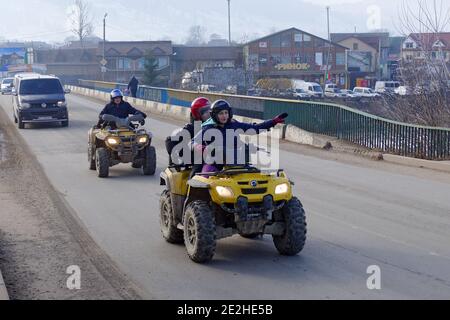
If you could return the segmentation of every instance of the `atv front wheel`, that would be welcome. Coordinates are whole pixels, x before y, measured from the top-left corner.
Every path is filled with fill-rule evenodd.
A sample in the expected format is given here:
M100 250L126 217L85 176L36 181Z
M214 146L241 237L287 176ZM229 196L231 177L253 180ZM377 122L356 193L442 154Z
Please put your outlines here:
M162 194L160 200L160 221L161 231L164 238L167 242L174 244L182 244L184 239L183 235L183 231L178 229L174 224L173 217L173 209L171 201L170 192L166 189Z
M213 259L216 248L216 229L212 210L206 201L194 201L187 206L184 218L184 240L188 255L193 262L200 263L205 263Z
M98 175L99 178L107 178L109 175L109 170L110 164L109 159L109 155L108 151L104 148L98 148L100 149L96 149L96 157L95 155L96 168Z
M145 157L143 167L143 171L144 175L149 176L154 175L156 171L156 151L154 147L152 146L148 146L145 153Z
M297 198L294 198L286 204L282 210L282 215L286 225L285 234L281 236L273 236L274 244L281 255L294 256L298 254L303 250L306 241L307 227L305 212L301 203Z
M62 121L61 124L62 127L68 127L69 125L69 121Z
M132 168L135 169L140 169L144 166L140 163L138 162L133 162L132 164Z

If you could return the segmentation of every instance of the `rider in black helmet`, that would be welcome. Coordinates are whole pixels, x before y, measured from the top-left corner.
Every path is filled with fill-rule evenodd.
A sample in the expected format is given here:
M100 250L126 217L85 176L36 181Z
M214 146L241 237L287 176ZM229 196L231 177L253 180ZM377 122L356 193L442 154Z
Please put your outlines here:
M258 134L263 130L268 130L274 127L278 124L284 123L287 116L287 114L282 114L272 119L259 124L252 124L240 122L233 119L234 114L231 106L226 100L217 100L211 107L211 119L204 123L202 127L202 132L198 133L193 140L194 149L202 153L206 147L213 142L204 141L203 137L208 130L214 129L219 130L222 136L223 146L223 150L226 150L227 144L227 130L233 130L235 131L240 129L245 131L253 129ZM203 171L206 172L214 171L223 167L221 164L215 164L214 166L210 165L205 165ZM235 142L232 142L235 148Z

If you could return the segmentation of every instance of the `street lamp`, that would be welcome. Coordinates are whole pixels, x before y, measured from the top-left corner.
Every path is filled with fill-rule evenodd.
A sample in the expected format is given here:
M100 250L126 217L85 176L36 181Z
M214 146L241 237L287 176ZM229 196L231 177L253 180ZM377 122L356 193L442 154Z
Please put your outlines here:
M231 6L230 1L232 0L227 0L228 4L228 23L229 39L229 43L230 47L232 45L231 42Z
M106 64L106 54L105 50L106 36L106 19L108 15L108 13L105 13L103 20L103 50L102 69L102 78L103 82L105 80Z
M331 45L330 26L330 7L328 6L326 7L327 13L327 25L328 45L328 49L326 63L326 68L324 80L324 89L326 86L326 84L329 77L330 70L329 61L330 61L331 49L332 43Z

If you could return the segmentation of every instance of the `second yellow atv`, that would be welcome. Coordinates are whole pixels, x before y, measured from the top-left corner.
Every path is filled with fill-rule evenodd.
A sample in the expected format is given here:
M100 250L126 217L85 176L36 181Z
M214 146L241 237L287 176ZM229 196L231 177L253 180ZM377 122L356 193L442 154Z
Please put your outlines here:
M156 171L156 149L151 145L152 139L152 135L143 128L139 128L139 124L145 119L140 115L131 116L126 119L121 119L107 114L102 117L106 124L101 128L94 128L89 131L88 154L88 159L91 170L96 170L99 178L108 178L110 166L111 167L121 163L132 163L133 168L142 168L144 175L154 175Z
M250 165L236 167L227 167L222 171L209 174L199 174L189 180L191 169L187 166L172 166L161 174L161 184L166 187L161 197L160 204L160 218L162 235L169 243L185 243L188 255L194 262L201 263L207 262L213 258L216 248L216 241L237 234L247 238L252 238L259 235L268 234L272 235L275 246L280 254L290 256L296 255L303 250L306 240L307 227L305 213L302 203L292 195L291 183L283 170L269 173L264 173Z

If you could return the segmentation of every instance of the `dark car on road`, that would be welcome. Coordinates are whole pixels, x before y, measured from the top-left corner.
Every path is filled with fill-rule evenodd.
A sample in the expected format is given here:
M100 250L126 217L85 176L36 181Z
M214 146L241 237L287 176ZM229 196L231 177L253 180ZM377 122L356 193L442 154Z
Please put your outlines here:
M12 85L13 85L14 78L6 78L2 80L0 86L0 90L2 95L11 93L12 89Z
M64 127L69 126L69 118L65 94L71 92L68 90L64 90L60 80L57 77L34 74L24 74L15 76L13 92L13 105L14 119L20 129L23 129L27 123L52 123L59 122Z

